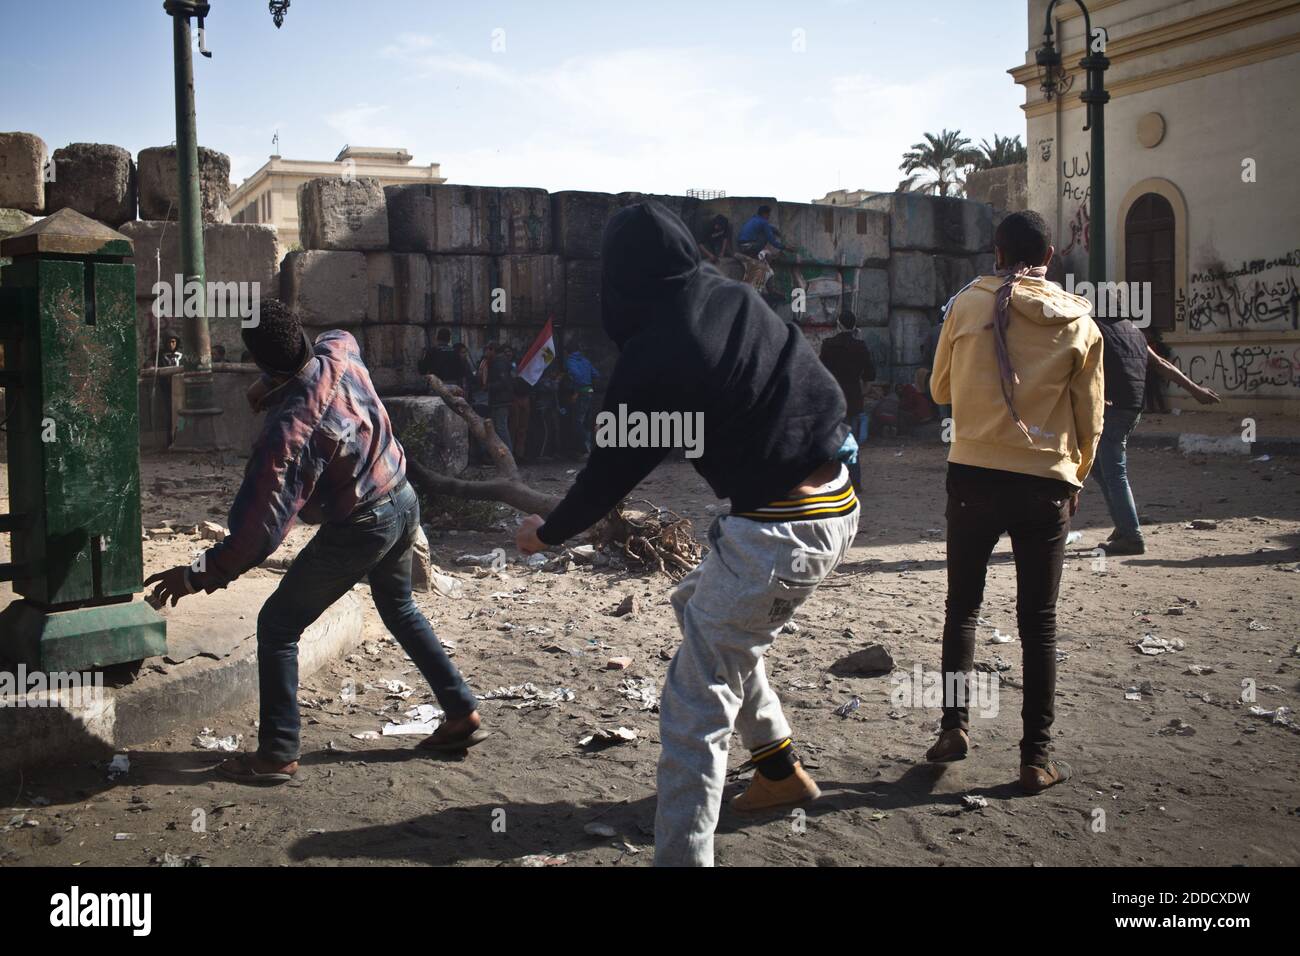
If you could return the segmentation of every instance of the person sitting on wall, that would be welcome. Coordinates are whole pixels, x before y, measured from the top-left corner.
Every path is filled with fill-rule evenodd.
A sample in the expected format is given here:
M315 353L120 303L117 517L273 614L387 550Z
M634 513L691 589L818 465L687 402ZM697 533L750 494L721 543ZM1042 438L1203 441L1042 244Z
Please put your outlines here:
M787 249L777 228L770 223L771 207L765 204L759 206L755 214L742 227L737 238L737 247L743 254L757 258L767 258Z
M704 239L699 245L700 254L709 262L714 265L718 265L721 260L732 255L732 240L730 223L726 216L718 214L711 219L706 229L706 234Z

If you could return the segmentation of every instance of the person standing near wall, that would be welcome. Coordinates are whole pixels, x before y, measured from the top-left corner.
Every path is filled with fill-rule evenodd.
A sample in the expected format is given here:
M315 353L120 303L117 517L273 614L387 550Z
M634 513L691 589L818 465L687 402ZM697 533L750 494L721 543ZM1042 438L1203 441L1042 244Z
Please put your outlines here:
M1018 630L1023 651L1023 691L1020 787L1030 795L1069 779L1070 767L1049 757L1056 677L1056 610L1066 540L1080 490L1091 468L1103 420L1102 337L1090 318L1091 304L1044 278L1054 252L1047 223L1035 212L1007 215L995 232L996 274L973 281L953 299L937 346L931 388L935 403L953 405L953 431L947 479L947 599L942 651L944 702L940 738L925 754L931 763L964 759L969 751L975 636L989 559L1002 533L1010 534L1016 569Z
M573 451L576 456L585 457L591 453L591 424L590 419L594 398L594 386L599 374L594 366L581 351L581 344L577 337L571 335L569 352L565 360L565 368L575 393L571 424L573 431Z
M864 409L864 386L875 380L876 372L870 349L856 334L856 317L852 311L844 308L838 317L839 332L823 341L820 352L821 362L836 380L845 398L847 423L851 429L857 429L858 419ZM848 468L855 492L862 494L860 463L856 462Z
M1113 526L1111 536L1096 547L1113 557L1145 554L1145 544L1128 475L1127 441L1139 423L1146 399L1146 391L1150 376L1177 384L1202 404L1218 403L1221 399L1214 391L1196 384L1154 350L1143 333L1127 318L1093 318L1104 339L1105 398L1105 422L1098 448L1094 475L1103 495Z

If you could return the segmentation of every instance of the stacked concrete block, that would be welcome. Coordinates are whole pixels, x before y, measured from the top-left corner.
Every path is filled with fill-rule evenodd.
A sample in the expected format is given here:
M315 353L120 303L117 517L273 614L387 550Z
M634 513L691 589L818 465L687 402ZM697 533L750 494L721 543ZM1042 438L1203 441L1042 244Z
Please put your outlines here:
M617 197L606 193L575 191L564 191L551 194L551 216L555 253L568 258L594 259L599 257L604 228L619 206Z
M385 404L394 432L400 441L408 457L441 474L455 476L467 466L469 442L467 424L438 397L425 395L386 397Z
M869 327L860 329L857 334L867 346L871 354L876 371L876 381L886 382L891 381L892 349L890 330L886 327Z
M74 143L56 150L53 154L49 181L45 185L46 214L51 214L63 208L70 208L114 228L136 218L136 168L129 152L120 147L106 144Z
M800 260L822 264L860 267L867 263L883 263L889 256L889 220L885 212L817 204L779 203L775 210L784 241L795 250Z
M22 132L0 132L0 208L16 210L35 215L42 215L45 211L45 167L48 155L46 145L42 139L34 134Z
M559 319L564 316L565 288L565 262L559 255L512 255L500 257L496 260L496 282L500 283L505 310L503 314L494 314L494 320L511 325L535 325L539 327L549 318Z
M378 180L372 177L348 178L339 176L312 179L299 186L297 197L300 236L305 249L336 251L377 251L389 248L389 232L387 208L383 191Z
M428 256L409 253L372 252L366 254L367 307L366 322L380 324L426 324L433 321L434 312L431 270Z
M860 326L884 326L888 324L890 304L889 272L887 268L864 268L843 269L845 307L853 312Z
M429 347L428 329L422 325L400 324L368 324L362 327L358 336L362 357L377 390L384 394L419 394L427 391L427 385L417 369L417 363Z
M891 303L894 308L903 307L915 309L929 309L941 304L944 286L940 274L936 256L930 253L917 251L895 251L891 256L889 263Z
M564 311L565 324L574 327L601 327L601 280L602 268L599 260L570 260L566 263Z
M304 325L317 328L353 328L365 322L368 301L366 259L364 253L349 251L308 250L289 253L284 259L281 268L281 287L283 301L298 312Z
M890 250L916 250L955 255L973 255L987 251L992 248L993 212L987 204L952 197L935 197L917 193L886 193L863 200L866 208L889 213L890 222Z
M551 252L552 242L551 199L545 190L537 188L507 187L492 190L489 202L489 248L493 254L545 254Z
M25 212L10 208L0 208L0 240L22 231L32 225L35 221L33 217ZM12 260L0 257L0 270ZM0 271L0 284L3 284L3 275Z
M231 294L242 297L242 302L251 306L254 290L259 301L280 296L280 286L275 227L267 225L209 223L204 228L205 277L210 286L216 285L221 299L228 302ZM180 232L177 222L134 221L123 224L119 230L134 242L132 262L136 265L136 292L140 356L143 364L154 364L156 335L179 334L183 320L176 316L156 322L152 312L155 282L162 281L173 287L180 272ZM224 346L226 361L238 361L243 349L239 322L229 315L209 315L209 325L212 344Z
M829 268L818 269L815 274L808 274L817 267L806 267L798 272L803 284L787 290L781 303L775 307L776 314L783 319L807 327L830 327L835 325L843 305L844 294L842 277L838 270ZM791 267L778 266L776 280L781 280Z
M433 319L436 324L465 325L488 325L492 320L493 259L485 256L459 255L436 255L430 257L431 283L433 294Z
M179 221L179 176L176 150L174 146L148 148L141 150L137 157L140 218L144 220L162 220ZM230 190L230 161L227 155L205 147L198 147L201 212L204 223L220 222L227 218L224 201Z
M915 366L921 363L924 356L925 347L931 324L930 312L921 310L897 309L891 314L889 329L891 345L890 361L893 366Z
M383 190L386 205L389 231L389 248L395 252L418 253L430 253L436 250L433 184L386 185Z

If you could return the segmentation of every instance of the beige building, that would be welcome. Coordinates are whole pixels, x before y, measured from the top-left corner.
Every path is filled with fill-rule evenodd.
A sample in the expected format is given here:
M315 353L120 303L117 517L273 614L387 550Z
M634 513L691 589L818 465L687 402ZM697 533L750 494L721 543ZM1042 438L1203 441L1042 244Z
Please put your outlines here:
M300 246L297 199L298 186L311 179L328 176L375 177L384 185L419 183L444 183L439 164L432 163L427 166L411 166L412 155L404 149L345 146L334 161L291 160L275 155L234 190L225 201L234 223L268 223L276 226L281 254Z
M1106 280L1151 283L1151 322L1189 377L1220 392L1229 411L1300 415L1300 180L1293 171L1300 144L1295 102L1300 86L1300 0L1085 0L1111 63L1104 80L1112 98L1105 108ZM1048 102L1034 53L1042 44L1048 0L1029 0L1026 63L1009 71L1026 92L1029 205L1052 222L1066 269L1076 282L1088 279L1090 133L1083 131L1086 110L1078 97L1086 79L1076 66L1084 51L1084 20L1074 0L1056 5L1055 39L1067 68L1065 93ZM1193 407L1175 391L1173 404Z
M881 193L867 190L852 190L840 189L829 192L823 197L819 199L814 199L810 202L819 205L836 205L854 207L860 207L864 200Z

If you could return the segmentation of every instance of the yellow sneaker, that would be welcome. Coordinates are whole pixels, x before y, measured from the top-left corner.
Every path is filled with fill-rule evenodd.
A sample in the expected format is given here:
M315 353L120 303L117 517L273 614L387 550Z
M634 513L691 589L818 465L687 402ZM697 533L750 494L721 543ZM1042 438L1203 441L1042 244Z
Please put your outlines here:
M756 771L748 788L730 801L731 807L740 812L752 813L799 805L816 799L821 795L818 786L802 767L800 762L795 761L793 775L781 780L771 780Z

